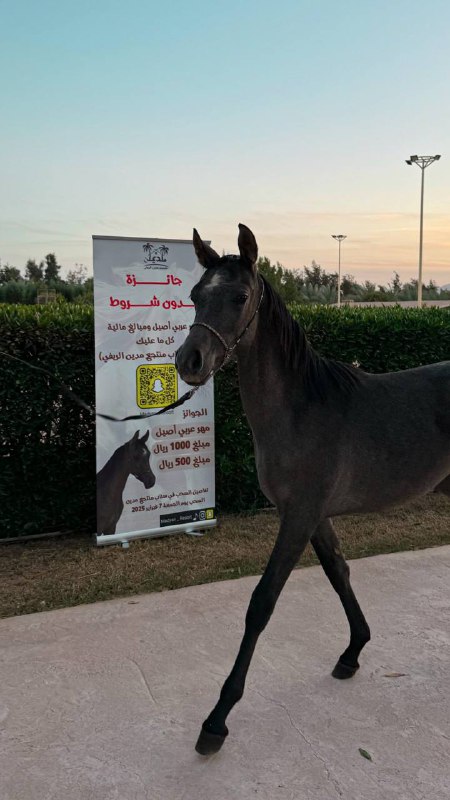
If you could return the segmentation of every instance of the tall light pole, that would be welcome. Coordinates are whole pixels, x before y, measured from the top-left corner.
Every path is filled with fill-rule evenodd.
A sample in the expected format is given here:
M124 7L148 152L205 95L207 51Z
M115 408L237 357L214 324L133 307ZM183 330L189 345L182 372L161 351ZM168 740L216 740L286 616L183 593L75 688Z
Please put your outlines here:
M341 246L341 242L348 236L340 234L341 235L332 235L332 238L338 241L339 248L338 269L338 277L337 298L337 305L339 309L341 305Z
M416 164L422 170L421 183L420 225L419 258L418 291L417 301L418 307L422 307L422 264L423 242L423 218L424 196L424 172L426 168L435 161L439 160L441 156L440 155L430 156L423 156L413 155L405 161L409 165Z

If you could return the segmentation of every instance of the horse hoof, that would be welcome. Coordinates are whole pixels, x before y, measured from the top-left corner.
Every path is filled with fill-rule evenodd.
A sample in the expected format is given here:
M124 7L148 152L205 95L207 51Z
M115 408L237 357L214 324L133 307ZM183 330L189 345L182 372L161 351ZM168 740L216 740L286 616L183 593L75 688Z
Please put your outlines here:
M347 665L340 661L338 661L332 672L332 675L334 678L342 680L351 678L356 672L359 668L359 663L355 666L351 666Z
M197 741L195 748L196 752L204 756L208 756L218 752L222 746L226 738L226 734L224 735L216 734L209 732L202 728L201 732Z

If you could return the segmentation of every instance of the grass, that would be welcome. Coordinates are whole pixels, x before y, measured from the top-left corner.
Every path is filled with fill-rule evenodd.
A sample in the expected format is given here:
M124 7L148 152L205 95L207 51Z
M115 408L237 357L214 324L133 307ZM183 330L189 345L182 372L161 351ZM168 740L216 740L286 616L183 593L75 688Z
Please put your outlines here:
M277 515L271 511L251 516L228 516L221 518L218 527L200 538L183 535L132 542L128 551L116 546L96 548L88 536L77 536L0 545L0 616L4 617L86 603L146 592L158 591L261 573L269 557L278 528ZM430 495L406 506L383 514L337 518L336 526L346 558L350 558L450 544L450 501L444 496ZM298 566L307 566L317 561L309 546Z

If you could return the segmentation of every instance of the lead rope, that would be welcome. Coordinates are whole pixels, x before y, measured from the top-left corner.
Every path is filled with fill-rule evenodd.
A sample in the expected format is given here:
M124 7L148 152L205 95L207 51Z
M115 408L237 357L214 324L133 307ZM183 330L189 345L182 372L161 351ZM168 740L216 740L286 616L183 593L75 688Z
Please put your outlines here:
M264 294L264 280L262 286L262 291L258 305L250 320L233 345L229 347L223 337L210 326L205 323L194 323L191 328L195 325L205 327L217 336L225 348L225 352L224 357L219 367L215 370L211 370L205 382L194 387L187 392L179 399L155 412L143 414L131 415L121 418L97 412L94 407L88 404L80 397L54 373L42 367L30 363L18 357L0 350L0 355L10 360L16 361L31 369L38 371L46 375L58 383L65 395L80 407L85 409L94 416L110 421L119 422L144 419L159 415L179 407L187 401L219 371L223 368L226 363L255 318L260 308Z
M76 404L89 412L94 416L111 421L118 422L133 420L138 420L156 416L165 412L173 409L181 405L193 396L193 395L200 387L199 385L192 388L176 401L166 406L155 412L143 414L132 415L120 418L98 412L92 406L88 404L80 397L55 374L46 369L30 363L18 357L0 350L0 354L8 359L16 361L31 369L38 371L46 375L58 383L64 394Z

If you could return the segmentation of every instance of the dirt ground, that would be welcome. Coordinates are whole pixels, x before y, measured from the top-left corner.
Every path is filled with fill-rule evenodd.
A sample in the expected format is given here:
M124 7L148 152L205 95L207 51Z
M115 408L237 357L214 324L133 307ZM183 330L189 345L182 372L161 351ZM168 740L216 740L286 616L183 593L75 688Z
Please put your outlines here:
M158 591L261 573L268 559L277 533L278 521L275 513L268 511L254 515L226 516L220 518L218 526L201 537L182 535L132 542L128 551L116 546L97 548L88 534L11 544L0 544L0 617L4 617L70 606L134 594ZM380 515L343 517L335 521L345 555L349 558L450 544L450 501L444 496L430 495L406 506ZM309 546L298 565L305 566L315 563L315 558Z

